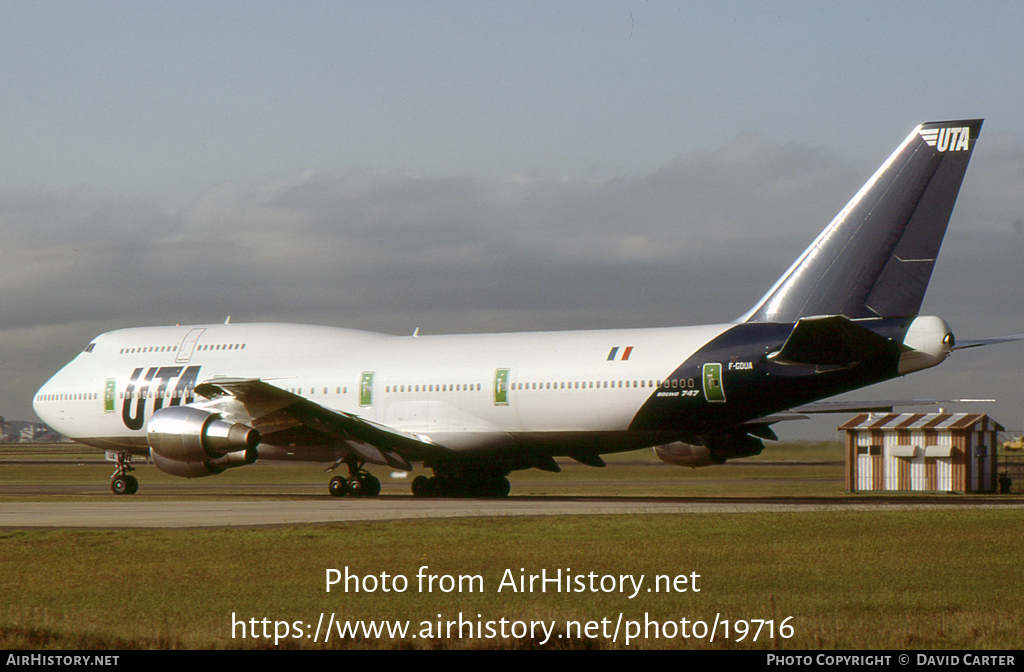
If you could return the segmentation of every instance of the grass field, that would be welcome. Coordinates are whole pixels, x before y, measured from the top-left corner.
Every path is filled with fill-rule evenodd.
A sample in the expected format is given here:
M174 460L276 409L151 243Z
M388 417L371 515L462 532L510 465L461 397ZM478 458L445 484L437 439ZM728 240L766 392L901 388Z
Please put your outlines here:
M696 621L774 619L776 638L723 639L639 638L631 646L666 648L1021 648L1024 590L1018 580L1024 553L1019 516L1012 512L959 510L894 513L845 512L475 520L295 527L265 530L174 531L7 531L0 534L0 646L19 648L198 648L273 647L273 640L231 637L231 618L317 623L321 611L345 619L403 619L418 633L421 623L463 617L473 620L545 620L557 624L548 645L555 647L624 647L623 638L576 636L566 622L610 620ZM530 574L560 568L599 575L698 575L699 592L621 594L617 592L554 593L497 591L504 569ZM477 647L534 646L540 638L475 640L467 637L362 638L328 642L328 647ZM345 569L356 575L402 574L411 581L405 593L324 591L327 568ZM482 576L483 592L420 592L414 576L423 564L428 574ZM322 648L324 643L286 637L280 646ZM793 637L780 639L777 627L789 616Z
M929 511L835 511L759 514L740 513L449 520L211 530L0 530L0 648L275 648L274 639L232 636L232 614L247 627L266 618L270 634L288 624L276 648L591 648L624 648L630 622L637 626L629 648L1015 649L1024 644L1024 589L1016 579L1024 567L1024 528L1018 510L952 509ZM612 457L605 470L565 463L562 474L523 472L513 477L513 495L778 496L814 495L845 498L837 446L779 446L769 463L695 470L664 466L647 452ZM285 498L324 497L327 476L313 464L244 467L194 484L141 466L139 497L216 501L265 489ZM6 500L110 500L105 488L111 467L87 452L80 464L29 465L0 449L0 485L70 483L85 491L28 497L6 494ZM538 592L498 591L505 569L514 577L560 570L596 577L630 575L645 581L633 599L628 591ZM409 621L406 637L366 636L311 640L322 613L326 619ZM404 592L325 590L326 571L347 569L357 576L403 575L411 582ZM481 577L482 591L420 591L415 576L422 565L426 574ZM699 592L645 592L656 576L698 575ZM486 623L549 623L551 632L487 638ZM384 470L385 494L408 494L408 480L392 482ZM483 638L458 633L459 617L482 627ZM717 616L716 639L694 636L695 620L711 628ZM764 625L755 642L756 620L771 621L772 636ZM683 637L678 626L685 617L691 637ZM778 626L792 626L792 636L783 639ZM722 620L730 621L729 637L722 631ZM224 489L196 487L215 482Z
M31 459L40 460L66 460L103 461L103 451L76 443L38 444L0 444L0 464L6 461ZM843 461L842 444L833 442L794 442L792 443L769 443L767 449L760 455L744 459L748 462L753 461L797 460L802 461ZM611 463L634 463L639 462L657 464L662 464L649 450L608 455L604 459Z
M691 469L664 464L649 450L606 456L606 468L591 468L567 459L560 460L561 474L532 470L516 472L510 476L513 495L606 496L716 496L739 497L779 495L781 485L786 496L843 496L842 447L828 442L771 445L762 456L728 463L720 467ZM263 462L208 478L190 481L165 474L142 461L135 462L140 485L138 497L193 498L222 497L231 486L244 486L233 493L234 497L260 497L270 494L294 496L323 496L330 476L324 473L325 465L306 463L283 463ZM0 501L109 498L108 482L114 464L104 461L102 452L71 444L40 446L0 445L0 484L21 485L82 485L91 487L54 494L20 495L0 490ZM409 494L410 478L395 479L389 469L368 466L382 481L384 494ZM154 485L169 486L154 490ZM336 474L346 472L343 466Z

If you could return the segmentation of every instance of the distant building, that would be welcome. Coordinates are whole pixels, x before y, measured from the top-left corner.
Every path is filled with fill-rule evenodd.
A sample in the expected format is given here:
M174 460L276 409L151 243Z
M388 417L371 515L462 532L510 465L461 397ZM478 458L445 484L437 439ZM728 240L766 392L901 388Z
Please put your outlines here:
M972 413L934 413L926 414L905 413L901 414L860 414L838 428L846 432L846 487L849 492L876 491L991 492L996 491L997 467L997 433L1005 428L984 414Z
M44 424L13 420L4 420L0 429L0 443L50 443L69 442L70 440L50 428Z

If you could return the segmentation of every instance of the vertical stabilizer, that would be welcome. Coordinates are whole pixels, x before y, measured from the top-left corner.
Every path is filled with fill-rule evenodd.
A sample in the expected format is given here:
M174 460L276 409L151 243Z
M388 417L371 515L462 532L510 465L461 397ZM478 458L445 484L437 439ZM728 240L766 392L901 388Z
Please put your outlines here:
M740 321L793 323L803 316L842 315L849 318L898 317L917 315L983 120L928 122L917 127L905 140L762 299Z

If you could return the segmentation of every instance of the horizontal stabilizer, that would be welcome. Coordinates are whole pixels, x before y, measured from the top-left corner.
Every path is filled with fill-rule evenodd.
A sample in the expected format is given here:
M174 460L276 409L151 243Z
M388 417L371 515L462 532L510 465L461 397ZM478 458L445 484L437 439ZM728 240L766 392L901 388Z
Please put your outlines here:
M746 432L760 436L751 428L758 427L768 427L769 425L781 422L810 419L809 416L794 412L782 412L760 417L743 424L739 426ZM771 438L762 436L761 438ZM769 439L773 441L778 439Z
M802 318L796 324L781 350L770 354L768 358L772 361L780 364L814 366L848 366L874 357L893 346L891 341L839 315Z
M952 350L958 350L984 346L1024 340L1024 334L1020 334L1010 336L985 338L962 341L957 341Z
M995 399L904 399L900 400L862 400L817 402L789 409L793 412L807 414L880 412L891 413L895 407L936 405L944 405L954 403L993 403Z

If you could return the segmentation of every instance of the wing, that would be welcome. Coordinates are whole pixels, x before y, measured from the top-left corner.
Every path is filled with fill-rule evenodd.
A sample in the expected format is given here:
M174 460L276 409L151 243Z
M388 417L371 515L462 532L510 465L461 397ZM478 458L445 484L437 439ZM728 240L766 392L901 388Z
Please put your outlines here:
M406 432L371 421L354 414L329 409L314 402L258 379L242 379L222 378L203 382L195 387L195 393L208 400L197 405L209 410L214 410L228 419L246 424L260 431L263 437L272 439L274 434L301 427L321 436L324 440L338 442L370 463L385 465L404 470L411 470L410 460L421 460L450 455L451 451L423 436Z

